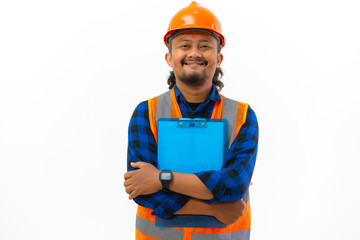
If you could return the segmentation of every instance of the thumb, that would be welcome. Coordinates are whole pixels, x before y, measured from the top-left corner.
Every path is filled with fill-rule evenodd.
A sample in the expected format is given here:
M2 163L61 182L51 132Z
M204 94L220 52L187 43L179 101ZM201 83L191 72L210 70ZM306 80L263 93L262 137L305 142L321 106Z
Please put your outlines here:
M143 166L143 162L131 162L131 166L134 168L141 168Z

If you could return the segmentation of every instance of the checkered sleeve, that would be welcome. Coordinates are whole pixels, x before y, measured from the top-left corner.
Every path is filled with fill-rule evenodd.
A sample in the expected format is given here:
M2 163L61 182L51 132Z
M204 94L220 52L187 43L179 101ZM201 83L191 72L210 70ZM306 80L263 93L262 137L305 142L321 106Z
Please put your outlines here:
M148 111L148 103L146 101L139 104L134 111L130 121L128 133L128 143L127 166L128 171L137 170L131 167L130 163L141 161L150 163L157 167L157 145L150 126ZM180 194L172 192L167 193L160 191L149 195L143 195L133 198L135 202L140 205L154 210L151 214L157 215L163 218L170 218L174 213L182 208L186 204L190 197Z
M248 107L246 120L239 132L235 140L227 152L222 169L218 171L204 171L195 173L212 193L214 197L212 200L206 201L209 203L216 202L233 201L241 199L248 189L252 176L256 160L258 141L258 124L256 116L253 110L249 107Z

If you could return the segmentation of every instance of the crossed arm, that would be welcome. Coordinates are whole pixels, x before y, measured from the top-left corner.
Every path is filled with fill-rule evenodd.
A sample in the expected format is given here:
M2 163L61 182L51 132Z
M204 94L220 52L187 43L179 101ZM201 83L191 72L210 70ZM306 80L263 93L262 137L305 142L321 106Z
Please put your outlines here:
M173 172L173 180L168 188L172 191L192 197L185 205L185 206L175 213L176 214L208 215L216 217L220 221L228 225L233 223L243 215L246 205L242 199L234 202L213 203L209 204L204 202L203 200L209 200L213 198L212 194L195 174L189 174ZM139 170L132 171L125 173L124 178L125 179L124 184L126 191L129 195L129 199L133 199L139 195L148 195L160 191L162 188L161 183L158 178L160 171L151 164L143 162L139 162L135 163L131 163L131 166Z
M157 158L156 143L149 126L147 114L147 103L145 102L137 107L130 122L129 131L128 168L129 172L125 173L125 180L124 184L130 199L134 199L139 204L154 210L153 214L158 215L163 218L167 218L173 214L198 214L215 216L219 220L227 224L232 221L226 218L237 212L242 214L245 203L240 200L247 190L251 178L256 156L257 144L257 121L255 115L249 107L247 119L236 139L226 155L223 169L219 171L214 171L200 172L193 174L174 173L174 178L170 186L170 192L166 193L161 191L161 184L159 180L159 170L155 167ZM234 211L237 207L239 211Z

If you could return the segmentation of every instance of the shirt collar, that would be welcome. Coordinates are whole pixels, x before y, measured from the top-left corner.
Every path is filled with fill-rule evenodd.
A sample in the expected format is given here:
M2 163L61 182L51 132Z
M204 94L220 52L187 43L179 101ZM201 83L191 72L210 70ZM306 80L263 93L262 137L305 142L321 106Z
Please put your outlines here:
M205 101L203 102L211 101L209 100L216 102L221 102L221 98L214 84L212 84L212 89L210 93L207 97ZM183 97L176 84L174 85L175 95L178 102L182 99L185 101L185 99Z

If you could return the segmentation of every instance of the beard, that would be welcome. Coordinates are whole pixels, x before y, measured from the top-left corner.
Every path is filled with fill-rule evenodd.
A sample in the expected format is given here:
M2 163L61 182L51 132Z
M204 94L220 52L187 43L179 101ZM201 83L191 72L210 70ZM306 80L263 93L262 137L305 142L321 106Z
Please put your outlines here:
M200 86L205 82L206 82L207 77L205 73L204 72L202 73L193 73L189 74L183 73L180 77L179 75L179 80L183 82L184 84L192 86Z
M188 74L184 72L183 72L181 76L179 76L179 80L183 82L184 84L192 86L200 86L204 83L206 82L208 76L207 75L205 71L205 69L202 73L198 73L196 72ZM205 59L200 59L201 62L206 66L208 65L208 61ZM182 60L181 62L182 66L186 63L186 60Z

